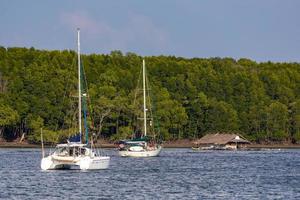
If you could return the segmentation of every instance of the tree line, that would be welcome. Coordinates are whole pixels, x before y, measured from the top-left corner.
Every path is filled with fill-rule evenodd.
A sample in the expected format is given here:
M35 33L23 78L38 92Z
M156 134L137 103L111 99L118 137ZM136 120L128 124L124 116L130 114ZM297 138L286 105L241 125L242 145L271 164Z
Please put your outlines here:
M162 140L191 139L200 137L209 132L238 132L251 141L262 142L300 142L300 63L280 63L266 62L258 63L252 60L243 58L238 60L230 58L186 58L170 56L145 56L148 77L150 85L151 101L153 116L154 129ZM65 139L76 130L76 107L77 69L76 52L67 50L57 51L37 50L33 48L8 48L0 47L0 137L6 140L12 140L24 136L30 142L39 142L41 127L46 141L55 143ZM89 112L88 125L93 133L97 136L112 140L129 137L138 126L134 117L138 112L133 103L143 57L132 53L123 54L119 51L114 51L107 55L97 54L81 55L88 89L88 97Z

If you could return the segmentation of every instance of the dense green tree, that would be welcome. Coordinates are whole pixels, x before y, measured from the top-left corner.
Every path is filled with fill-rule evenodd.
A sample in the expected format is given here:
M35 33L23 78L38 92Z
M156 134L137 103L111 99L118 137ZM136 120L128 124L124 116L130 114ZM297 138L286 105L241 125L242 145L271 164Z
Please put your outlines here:
M267 109L266 111L267 113L267 128L268 136L276 140L276 139L281 140L287 139L288 135L287 136L288 130L287 132L288 126L288 110L287 106L277 101L276 101L272 103L271 103Z
M236 110L229 104L223 101L216 101L215 99L211 99L209 103L209 107L207 115L207 119L208 129L210 131L234 131L238 130L238 116Z
M3 132L5 128L11 126L15 126L17 123L19 119L19 116L17 112L9 106L6 105L2 103L0 103L0 136L3 136ZM8 137L10 137L9 135Z
M290 123L289 125L291 137L294 142L300 142L300 101L298 98L298 100L290 104Z
M187 115L184 108L181 105L178 101L174 100L172 100L168 91L166 88L161 88L156 91L156 97L154 100L156 101L155 114L156 120L160 125L160 131L164 139L174 139L181 138L182 136L183 127L187 122Z
M299 142L300 116L299 112L300 106L299 100L300 88L300 63L274 63L270 62L260 63L244 58L237 60L230 58L211 58L207 59L197 58L190 59L171 56L145 56L151 101L147 102L147 108L151 108L153 119L149 119L153 125L149 127L149 131L155 132L164 140L199 137L208 132L217 131L241 131L245 137L257 142L270 141L286 141ZM45 140L49 142L57 142L64 139L74 131L77 125L77 66L76 51L49 51L14 47L10 48L0 47L0 126L3 137L14 139L23 135L32 142L40 141L40 128L44 129ZM119 51L114 51L107 55L100 55L94 54L81 56L86 79L83 84L87 89L87 101L89 105L88 120L88 127L99 136L115 140L124 137L129 137L141 129L141 121L136 120L142 111L140 106L141 100L135 95L141 73L142 57L133 53L124 54Z

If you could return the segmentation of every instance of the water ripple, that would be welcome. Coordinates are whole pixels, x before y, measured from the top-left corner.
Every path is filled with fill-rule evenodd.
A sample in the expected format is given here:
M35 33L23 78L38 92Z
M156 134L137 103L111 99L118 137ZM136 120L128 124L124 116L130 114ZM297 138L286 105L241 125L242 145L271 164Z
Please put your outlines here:
M36 149L0 149L0 177L1 199L300 199L300 150L246 151L219 151L197 152L187 149L164 149L160 157L150 158L120 158L113 149L103 150L107 155L111 156L111 164L110 169L97 171L64 170L54 171L40 171L40 151Z

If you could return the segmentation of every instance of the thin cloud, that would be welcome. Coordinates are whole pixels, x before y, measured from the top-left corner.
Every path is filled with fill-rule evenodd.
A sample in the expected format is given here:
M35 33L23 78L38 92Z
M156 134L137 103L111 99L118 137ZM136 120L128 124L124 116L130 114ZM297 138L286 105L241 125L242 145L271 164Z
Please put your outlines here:
M127 32L133 36L134 37L129 37L134 40L138 38L139 40L143 41L150 46L155 47L161 48L165 48L168 42L168 39L166 31L165 31L154 24L152 20L144 15L130 14L130 18L128 26L128 29L124 32Z
M163 52L163 49L165 49L168 43L168 38L166 32L161 29L154 24L151 19L145 16L131 13L127 16L128 20L120 27L115 27L108 22L101 20L97 20L93 18L86 13L82 12L74 12L70 13L65 13L61 14L61 22L65 25L73 30L80 27L89 38L84 39L89 41L89 44L92 48L109 50L109 51L118 49L127 52L127 51L138 50L144 52L153 52L158 51Z

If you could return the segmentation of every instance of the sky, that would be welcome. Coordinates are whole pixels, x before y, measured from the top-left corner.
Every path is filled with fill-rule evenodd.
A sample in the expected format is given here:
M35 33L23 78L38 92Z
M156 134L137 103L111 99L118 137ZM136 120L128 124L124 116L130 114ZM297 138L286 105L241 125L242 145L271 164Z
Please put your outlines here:
M294 0L22 0L0 0L0 46L9 47L33 47L37 49L57 50L70 49L76 49L76 27L81 28L81 51L86 54L96 53L105 54L115 50L120 50L124 53L131 52L144 56L159 55L168 55L191 58L196 57L202 58L217 57L248 58L260 62L270 61L277 62L300 62L300 0Z

